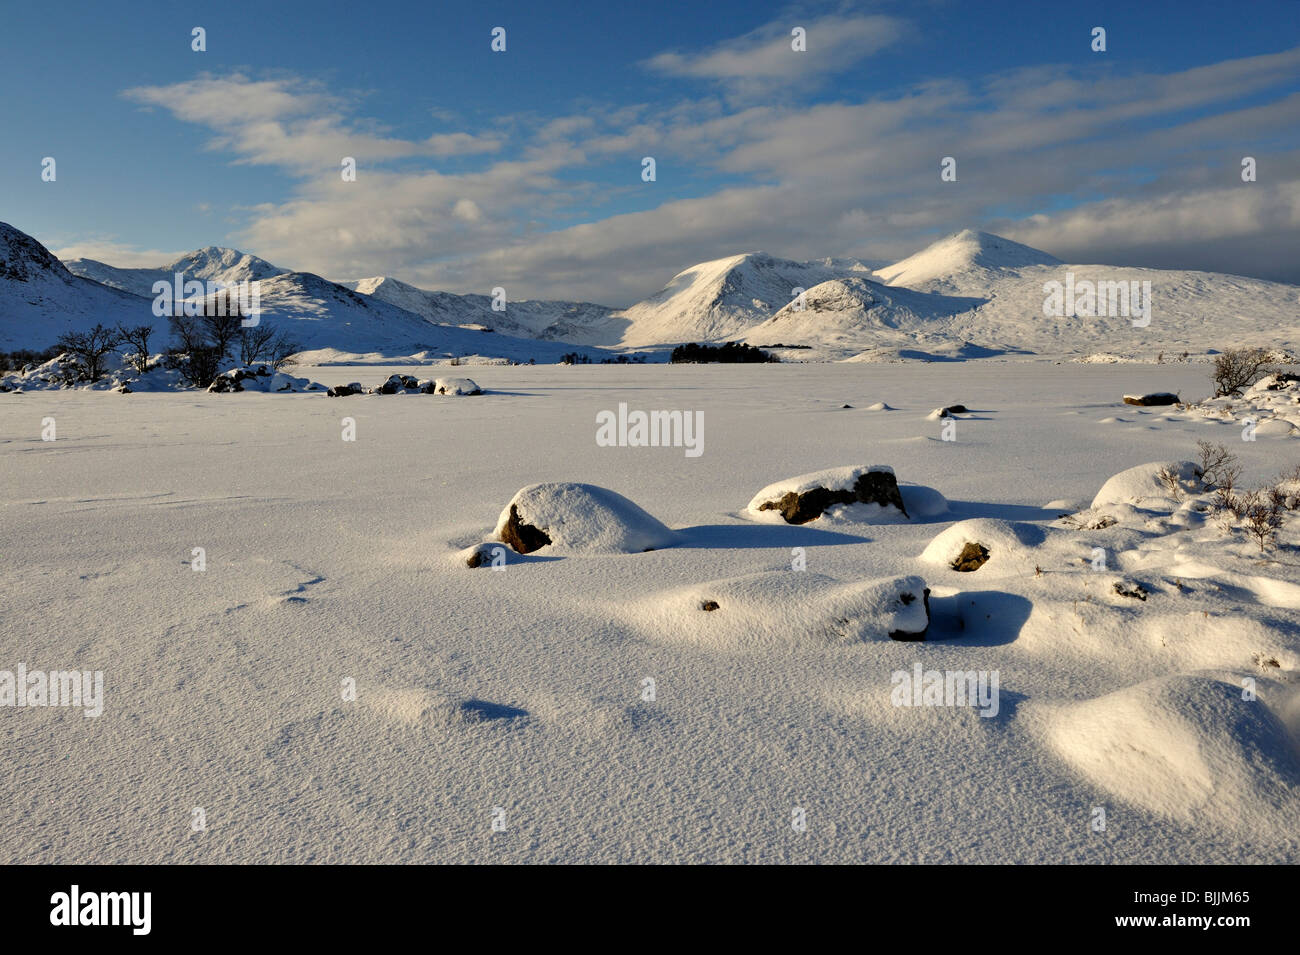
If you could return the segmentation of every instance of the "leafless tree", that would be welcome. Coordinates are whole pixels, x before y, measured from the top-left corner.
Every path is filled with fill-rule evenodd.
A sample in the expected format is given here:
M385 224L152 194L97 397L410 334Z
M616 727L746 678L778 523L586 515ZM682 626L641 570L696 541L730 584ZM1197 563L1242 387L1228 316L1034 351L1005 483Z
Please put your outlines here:
M72 356L79 365L84 379L91 382L98 381L104 374L104 358L118 343L116 333L102 324L97 324L87 332L67 332L60 336L56 342L56 347Z
M119 344L130 345L135 351L127 358L139 374L147 373L150 355L149 342L154 330L149 324L129 327L120 324L116 327Z

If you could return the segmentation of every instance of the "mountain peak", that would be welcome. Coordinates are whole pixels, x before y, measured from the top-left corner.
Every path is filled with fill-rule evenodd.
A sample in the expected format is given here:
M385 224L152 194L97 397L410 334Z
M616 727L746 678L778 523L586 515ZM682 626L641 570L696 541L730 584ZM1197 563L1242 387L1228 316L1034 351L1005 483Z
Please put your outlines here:
M31 236L4 222L0 222L0 279L8 279L21 282L27 282L42 275L53 275L66 280L70 278L61 262L38 241Z
M224 283L266 279L282 274L286 271L258 257L240 250L216 246L208 246L184 254L160 270L167 273L182 273L188 278L203 280L210 279Z
M1060 260L1045 252L994 234L970 229L965 229L940 239L918 252L892 265L878 270L877 276L889 284L915 287L933 283L949 282L968 273L1007 271L1033 266L1062 264Z

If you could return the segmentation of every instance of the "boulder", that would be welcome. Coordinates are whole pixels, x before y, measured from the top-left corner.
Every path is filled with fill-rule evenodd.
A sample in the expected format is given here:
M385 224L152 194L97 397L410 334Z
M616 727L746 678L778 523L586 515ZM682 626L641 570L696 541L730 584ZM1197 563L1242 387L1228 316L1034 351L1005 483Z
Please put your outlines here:
M482 391L473 380L466 378L437 378L434 383L435 394L444 395L481 395Z
M1164 406L1176 404L1180 400L1177 394L1163 392L1134 395L1127 394L1123 396L1123 402L1130 405L1141 406Z
M672 545L677 542L677 535L634 503L610 490L592 485L573 483L547 483L528 486L520 490L501 513L492 537L524 555L551 545L560 550L578 553L638 553Z
M906 518L908 514L893 469L887 466L867 466L835 468L791 478L768 486L753 497L747 509L754 516L768 516L763 512L774 512L788 524L804 524L817 519L831 506L853 504L874 504L882 508L893 508Z

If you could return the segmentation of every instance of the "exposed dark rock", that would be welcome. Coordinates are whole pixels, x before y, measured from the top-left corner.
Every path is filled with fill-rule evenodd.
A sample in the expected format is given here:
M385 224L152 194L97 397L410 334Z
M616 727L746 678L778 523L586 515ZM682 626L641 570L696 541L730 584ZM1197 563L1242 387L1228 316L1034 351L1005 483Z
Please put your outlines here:
M501 545L497 542L488 541L475 546L466 559L467 567L474 568L491 564L496 551Z
M327 396L334 397L339 397L348 396L363 393L350 385L340 385L330 387L327 392Z
M1126 589L1125 582L1120 581L1114 585L1114 589L1117 594L1124 597L1146 601L1149 592L1139 583L1132 584L1131 588Z
M552 543L551 538L541 529L522 522L518 514L517 505L511 504L509 517L501 532L501 541L519 553L524 554L531 553Z
M852 489L831 490L824 487L817 487L802 493L788 492L778 500L765 502L759 506L759 510L778 510L785 521L791 524L804 524L816 519L828 508L839 504L872 503L897 508L904 516L908 516L894 474L889 471L869 471L859 476Z
M990 556L988 548L978 542L968 542L951 565L952 569L959 572L972 572L977 570L987 562Z
M928 632L931 617L929 601L930 589L925 587L922 597L926 618L926 627L918 632L911 632L899 630L888 633L890 638L897 641L920 641L924 640ZM899 595L900 600L906 605L910 605L916 598L915 594L908 592L904 592Z
M1172 393L1150 393L1139 395L1123 395L1123 401L1127 404L1137 406L1165 406L1179 403L1179 396Z
M720 606L717 601L711 600L706 600L701 605L701 609L705 611L713 611L719 609Z
M940 409L940 417L951 417L957 414L963 414L968 413L967 407L962 404L953 404L955 405L946 406Z

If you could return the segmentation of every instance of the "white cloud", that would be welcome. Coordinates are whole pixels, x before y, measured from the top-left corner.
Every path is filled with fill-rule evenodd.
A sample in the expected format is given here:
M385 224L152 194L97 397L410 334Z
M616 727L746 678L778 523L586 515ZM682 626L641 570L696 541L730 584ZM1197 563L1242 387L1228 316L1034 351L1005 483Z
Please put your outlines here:
M812 85L852 66L868 56L896 42L906 34L907 24L900 19L884 15L862 16L825 16L810 21L798 16L767 24L742 36L695 53L665 52L650 58L645 65L655 71L667 75L720 82L735 93L761 95L779 87ZM794 28L805 30L806 48L802 51L793 50Z
M673 273L698 261L755 249L792 257L849 256L898 259L944 232L970 226L1003 231L1066 258L1099 258L1108 248L1147 258L1180 248L1200 267L1230 270L1259 273L1300 279L1300 265L1281 261L1300 236L1295 215L1300 156L1277 148L1300 122L1300 95L1277 89L1300 63L1299 49L1135 80L1078 66L1017 70L972 81L936 80L869 100L807 104L727 101L709 96L669 103L593 106L566 115L502 117L492 132L441 130L421 139L401 140L354 116L355 108L314 85L290 78L204 77L182 84L130 91L133 97L208 127L235 162L272 163L299 180L290 198L249 209L237 242L275 263L343 279L384 273L431 288L476 292L507 283L514 297L556 297L624 304L657 290ZM785 67L763 58L774 40L754 34L672 66L722 81L773 78ZM643 211L599 216L600 204L633 191L664 198ZM726 177L727 185L686 200L673 189L681 175ZM1261 152L1259 184L1240 184L1237 163L1246 151ZM592 167L612 161L629 164L628 186L610 186ZM641 186L638 160L649 153L659 161L659 182ZM358 157L358 181L344 184L336 174L341 154ZM958 159L958 182L940 182L938 161L948 154ZM757 62L744 74L732 54L753 48ZM547 226L558 215L588 220L559 230ZM441 171L438 158L463 156L454 173Z

